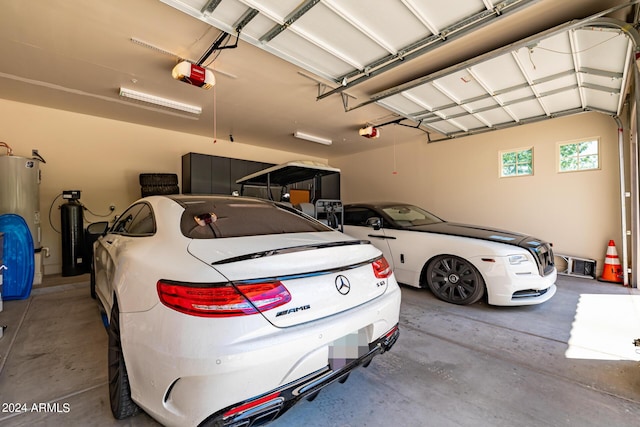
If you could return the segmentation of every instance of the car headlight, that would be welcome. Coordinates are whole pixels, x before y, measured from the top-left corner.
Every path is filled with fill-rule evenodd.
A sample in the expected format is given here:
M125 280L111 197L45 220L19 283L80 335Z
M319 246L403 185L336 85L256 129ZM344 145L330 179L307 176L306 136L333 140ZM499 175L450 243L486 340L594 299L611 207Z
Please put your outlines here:
M518 265L529 261L528 257L526 255L522 254L518 254L516 255L511 255L508 257L509 261L510 264L514 265Z

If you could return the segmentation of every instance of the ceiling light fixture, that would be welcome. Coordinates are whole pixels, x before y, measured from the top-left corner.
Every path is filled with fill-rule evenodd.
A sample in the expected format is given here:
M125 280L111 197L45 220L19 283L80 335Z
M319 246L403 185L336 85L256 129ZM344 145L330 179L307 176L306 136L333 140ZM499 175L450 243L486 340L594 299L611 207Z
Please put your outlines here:
M123 97L132 99L169 108L195 114L202 114L202 108L198 106L183 103L169 99L156 96L121 87L120 90L119 95Z
M309 134L303 132L295 131L293 135L297 138L326 145L330 145L332 144L332 140L330 139L317 136Z

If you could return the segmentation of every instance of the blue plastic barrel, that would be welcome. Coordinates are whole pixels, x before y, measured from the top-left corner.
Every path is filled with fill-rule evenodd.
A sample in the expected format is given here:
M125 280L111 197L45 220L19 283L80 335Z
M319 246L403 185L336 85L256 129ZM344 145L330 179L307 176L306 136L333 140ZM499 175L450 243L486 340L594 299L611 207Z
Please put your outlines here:
M0 217L0 232L3 233L3 280L2 299L6 300L25 299L29 297L33 283L35 261L33 239L27 223L21 216L14 214L2 214Z

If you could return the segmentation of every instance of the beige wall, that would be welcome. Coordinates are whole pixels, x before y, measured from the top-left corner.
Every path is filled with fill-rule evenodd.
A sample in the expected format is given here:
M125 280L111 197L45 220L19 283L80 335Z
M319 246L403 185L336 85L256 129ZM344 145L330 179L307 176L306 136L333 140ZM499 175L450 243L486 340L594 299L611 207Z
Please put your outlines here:
M609 239L615 239L621 257L621 236L618 140L617 125L611 117L596 113L588 113L447 141L428 144L425 136L419 141L350 156L329 159L331 165L342 169L342 197L345 203L372 200L395 200L417 204L448 220L490 226L524 232L554 243L555 252L596 259L601 270ZM601 170L561 174L557 172L557 143L592 137L600 137ZM534 155L534 176L499 179L499 151L533 147ZM393 174L394 150L397 174Z
M60 234L55 232L49 224L49 210L53 203L51 222L56 229L60 231L60 219L59 206L66 201L57 197L64 190L81 190L81 202L96 215L107 215L106 220L114 217L109 212L109 205L116 205L115 213L121 213L127 206L141 196L138 175L142 173L176 173L181 178L181 155L192 152L273 163L281 163L293 160L306 159L326 162L326 159L310 157L305 155L268 149L221 140L214 144L212 139L57 110L8 101L0 99L0 139L12 147L15 156L31 157L31 149L37 149L47 162L41 165L40 205L42 232L42 246L50 248L50 257L43 259L44 275L61 272L61 243ZM105 219L84 211L86 222L93 222Z
M345 202L373 200L395 200L415 203L448 220L485 225L525 232L553 242L556 252L597 259L601 270L608 240L615 239L619 252L621 242L617 139L617 126L613 119L601 114L589 113L448 141L428 144L422 134L413 142L350 156L330 158L328 163L342 169L342 195ZM299 159L328 160L220 140L214 144L212 139L7 101L0 99L0 140L8 143L18 156L30 157L32 148L37 148L47 162L41 168L40 204L43 234L42 245L51 249L51 257L44 259L44 275L61 272L61 238L49 224L49 210L52 205L51 221L56 230L60 228L59 207L64 201L57 197L63 190L82 190L82 204L97 215L108 214L109 205L115 204L117 214L140 195L138 173L163 172L181 174L181 155L193 152L276 163ZM556 172L557 143L599 136L601 143L601 169L596 171L562 174ZM498 178L499 150L534 147L534 177ZM87 223L104 219L86 212ZM394 156L397 174L394 174Z

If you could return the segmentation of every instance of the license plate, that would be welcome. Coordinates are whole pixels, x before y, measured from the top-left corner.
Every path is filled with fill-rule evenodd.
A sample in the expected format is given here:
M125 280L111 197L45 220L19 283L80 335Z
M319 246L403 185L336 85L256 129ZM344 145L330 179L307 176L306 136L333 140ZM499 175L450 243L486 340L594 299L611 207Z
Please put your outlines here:
M336 340L329 346L329 366L334 371L341 369L353 361L367 354L369 350L368 339L365 329L360 329L358 332L352 333Z

